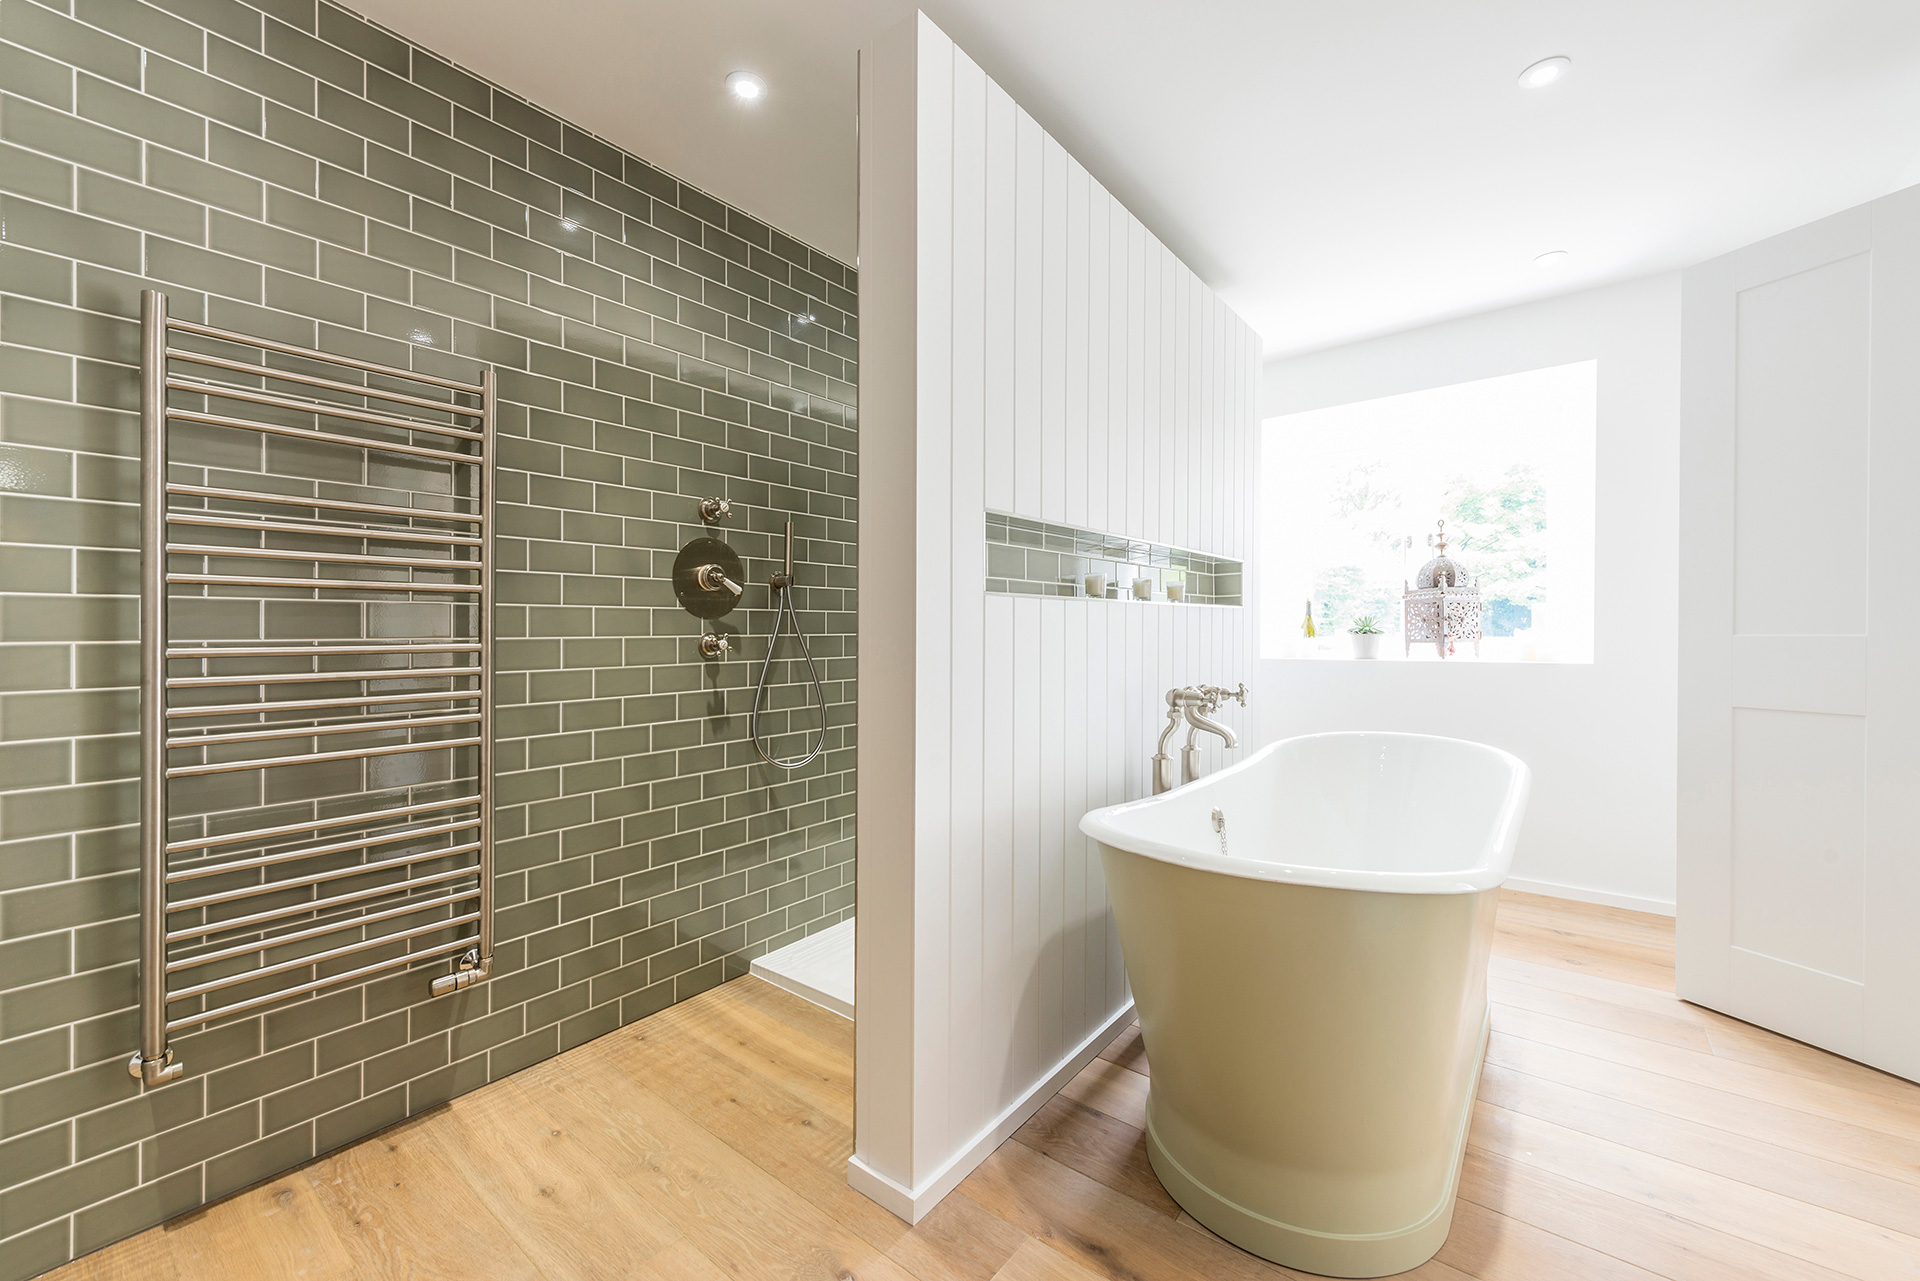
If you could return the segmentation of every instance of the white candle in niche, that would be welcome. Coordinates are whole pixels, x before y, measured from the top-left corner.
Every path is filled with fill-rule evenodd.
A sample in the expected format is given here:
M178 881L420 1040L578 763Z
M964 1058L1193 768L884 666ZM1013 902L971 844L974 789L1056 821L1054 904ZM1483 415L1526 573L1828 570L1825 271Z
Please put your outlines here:
M1152 579L1145 577L1133 579L1132 588L1134 598L1141 600L1150 600L1152 596Z
M1088 574L1085 579L1085 590L1088 597L1099 599L1104 598L1107 590L1107 576L1103 574Z
M1179 582L1169 582L1166 587L1166 597L1171 602L1181 602L1184 597L1184 584Z

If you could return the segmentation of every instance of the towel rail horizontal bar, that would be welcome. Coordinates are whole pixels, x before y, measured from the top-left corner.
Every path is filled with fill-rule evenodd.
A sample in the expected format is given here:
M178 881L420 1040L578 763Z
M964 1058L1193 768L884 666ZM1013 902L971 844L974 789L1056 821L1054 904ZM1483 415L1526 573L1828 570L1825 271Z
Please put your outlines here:
M366 705L379 705L441 701L472 701L481 697L484 690L463 690L459 691L433 691L422 693L390 694L334 699L292 700L169 708L166 714L169 719L196 719L218 716L253 714L280 711L351 708Z
M479 921L480 912L470 913L353 944L314 953L308 956L257 968L203 983L169 991L167 1000L170 1005L257 980L321 964L421 936Z
M165 744L168 750L182 750L230 743L265 741L350 733L367 733L476 722L482 718L478 712L471 712L431 717L397 718L380 721L310 726L292 726L234 732L214 731L198 735L168 738Z
M169 885L240 871L251 870L382 845L469 829L478 826L480 821L477 816L471 819L449 822L427 827L382 832L362 838L247 858L198 864L168 871L165 880Z
M326 910L339 905L350 904L467 877L476 877L480 870L475 865L390 883L321 900L308 900L246 916L206 922L165 933L166 942L171 943L241 929L248 929L260 924Z
M391 832L378 832L353 841L335 841L329 845L310 845L305 849L284 849L275 855L258 855L252 858L232 858L218 862L202 862L167 871L167 883L171 885L205 879L209 876L224 876L230 872L251 872L257 868L275 868L284 862L300 862L301 858L323 858L327 855L343 855L357 849L371 849L376 845L395 845L401 841L415 841L424 835L443 835L480 827L480 818L476 816L425 828L400 828Z
M171 495L350 511L387 515L402 519L422 519L484 525L486 518L484 512L466 513L413 508L351 500L282 494L179 483L167 483L166 492Z
M482 591L481 585L400 582L389 580L350 580L281 578L268 576L168 573L165 580L170 584L193 585L277 587L311 590L364 590L406 592L413 591L476 594Z
M234 762L221 762L187 766L171 766L164 771L167 778L188 777L299 765L329 763L348 760L477 746L485 740L479 736L466 738L398 744L333 752L310 753L285 757L266 757Z
M387 364L332 353L191 321L168 317L165 328L242 345L418 382L472 395L483 395L486 389L483 385L418 372Z
M366 551L299 551L293 547L221 547L211 544L167 544L167 555L201 555L237 561L312 561L318 565L388 565L395 568L435 568L439 570L460 570L469 574L480 571L480 561L421 561L412 557L399 557Z
M252 532L293 534L368 541L393 541L426 543L451 547L482 546L485 540L477 537L446 534L429 531L371 529L364 527L333 526L246 519L170 509L167 518L169 524L240 530Z
M344 826L361 825L454 807L475 805L480 798L476 796L463 796L439 801L418 803L349 815L343 815L294 824L194 838L167 843L164 848L167 853L185 852L227 844L270 840L286 836Z
M166 688L192 688L322 682L383 681L408 679L474 677L484 673L479 663L469 666L453 667L348 671L340 672L277 673L166 678ZM373 701L380 696L370 695L354 701ZM263 711L279 704L261 704Z
M296 549L260 547L237 547L167 542L164 550L169 555L213 557L231 559L267 559L309 562L385 566L409 569L424 569L478 572L483 566L478 560L442 559L425 560L381 554L301 551Z
M413 852L345 867L193 898L168 902L165 909L169 915L265 895L288 889L306 888L332 881L409 866L471 852L479 848L480 843L476 841L433 850Z
M462 939L366 966L215 1009L165 1021L165 1031L171 1033L246 1012L293 997L356 981L389 970L475 948L484 942L479 936L471 936Z
M169 390L255 404L411 431L419 431L477 442L482 439L481 434L458 426L424 423L401 416L305 398L225 385L198 379L169 377L166 384ZM179 412L169 408L169 414Z
M169 974L260 952L285 945L303 942L374 923L401 918L421 911L448 906L478 897L479 891L477 885L471 889L436 898L418 900L391 908L342 919L338 921L172 961L165 967Z
M269 381L284 381L394 403L406 404L473 418L484 418L485 411L479 408L333 379L293 370L251 363L175 347L168 347L165 354L170 359L263 378Z
M369 645L333 645L321 644L278 646L261 646L241 645L229 647L201 646L173 647L165 651L168 660L232 657L298 657L340 655L358 656L369 655L478 652L481 647L477 643L449 641L443 643L421 642Z
M480 464L482 456L394 441L387 441L190 410L170 408L165 412L168 419L287 437L360 449L369 449L435 459L457 464Z

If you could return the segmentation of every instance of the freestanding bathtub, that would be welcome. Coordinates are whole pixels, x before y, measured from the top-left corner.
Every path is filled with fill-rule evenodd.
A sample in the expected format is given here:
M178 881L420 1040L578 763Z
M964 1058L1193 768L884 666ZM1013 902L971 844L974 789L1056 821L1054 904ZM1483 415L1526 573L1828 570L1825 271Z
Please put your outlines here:
M1147 1139L1152 1167L1171 1194L1196 1220L1245 1249L1292 1268L1340 1277L1379 1277L1419 1266L1439 1249L1448 1232L1488 1027L1486 971L1499 887L1507 874L1531 774L1519 759L1483 744L1410 734L1336 732L1274 742L1238 765L1156 797L1087 813L1080 827L1099 844L1151 1068Z

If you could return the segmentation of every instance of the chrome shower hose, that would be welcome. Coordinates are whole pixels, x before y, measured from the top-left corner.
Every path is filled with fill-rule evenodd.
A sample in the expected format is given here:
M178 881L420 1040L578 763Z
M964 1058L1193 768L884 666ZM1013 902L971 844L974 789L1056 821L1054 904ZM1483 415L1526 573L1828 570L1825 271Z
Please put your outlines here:
M752 703L749 721L750 736L756 751L767 764L789 771L802 768L817 758L824 748L827 725L827 712L821 680L793 605L793 585L791 573L791 523L788 524L789 568L787 574L776 577L774 586L779 595L774 626ZM819 734L812 748L804 757L784 761L771 755L762 742L759 727L760 711L784 618L792 618L792 630L806 659L821 717Z

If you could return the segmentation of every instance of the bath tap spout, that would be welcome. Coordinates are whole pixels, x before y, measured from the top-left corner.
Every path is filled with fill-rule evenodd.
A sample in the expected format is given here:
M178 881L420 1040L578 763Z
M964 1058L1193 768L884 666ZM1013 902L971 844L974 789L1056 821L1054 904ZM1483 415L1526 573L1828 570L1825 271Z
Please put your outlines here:
M1193 782L1201 776L1198 734L1202 731L1218 735L1227 749L1237 748L1237 737L1231 728L1208 717L1203 709L1210 710L1212 703L1204 702L1199 705L1188 705L1184 707L1185 718L1190 727L1187 740L1181 754L1183 784Z

